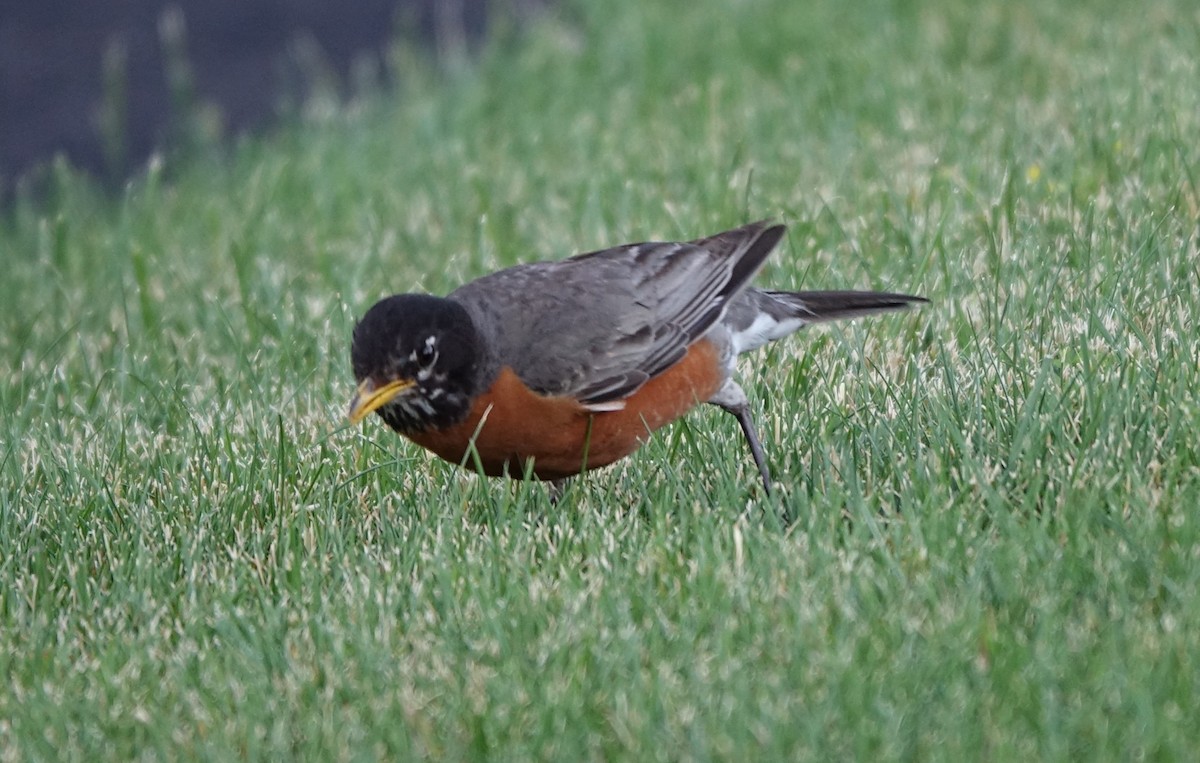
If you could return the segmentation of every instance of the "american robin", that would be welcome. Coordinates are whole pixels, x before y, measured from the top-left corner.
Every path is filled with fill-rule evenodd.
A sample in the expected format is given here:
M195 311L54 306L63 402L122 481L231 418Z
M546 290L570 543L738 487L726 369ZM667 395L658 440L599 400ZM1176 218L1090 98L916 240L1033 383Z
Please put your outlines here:
M732 376L737 356L814 323L903 309L927 299L903 294L854 291L785 292L747 287L785 232L784 226L762 221L691 242L630 244L574 256L566 260L518 265L480 278L443 297L418 294L391 295L375 304L354 328L351 356L358 387L348 414L354 424L375 411L394 430L446 460L491 475L523 476L527 469L539 479L555 481L611 463L636 451L653 432L707 401L736 416L768 493L772 487L765 455L756 432L746 394Z

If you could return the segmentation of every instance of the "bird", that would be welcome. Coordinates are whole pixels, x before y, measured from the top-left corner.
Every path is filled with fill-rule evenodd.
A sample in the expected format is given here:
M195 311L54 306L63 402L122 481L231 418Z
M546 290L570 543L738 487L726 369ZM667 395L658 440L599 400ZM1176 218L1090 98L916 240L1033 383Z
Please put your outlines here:
M786 232L784 225L764 220L691 241L632 243L580 254L561 260L519 264L470 281L443 297L414 293L390 295L376 302L353 327L350 363L357 383L347 418L355 425L374 411L391 429L447 461L488 475L549 481L555 496L567 478L614 463L638 450L658 430L705 402L717 406L737 419L767 494L772 492L771 474L746 393L734 376L737 357L812 324L902 310L929 300L909 294L867 291L785 291L754 288L749 285Z

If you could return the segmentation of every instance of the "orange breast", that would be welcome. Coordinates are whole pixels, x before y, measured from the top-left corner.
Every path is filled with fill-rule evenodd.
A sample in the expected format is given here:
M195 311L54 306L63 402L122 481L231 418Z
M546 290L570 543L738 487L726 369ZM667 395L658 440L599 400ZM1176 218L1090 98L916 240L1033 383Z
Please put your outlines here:
M623 410L592 413L571 398L542 396L527 388L510 368L504 367L492 387L475 401L465 421L446 429L410 436L413 441L448 461L475 469L474 455L467 455L472 443L487 475L498 476L506 472L515 477L523 476L526 462L533 459L533 472L542 479L557 479L609 464L635 451L646 441L650 433L684 415L688 411L714 394L725 380L725 372L713 344L702 339L691 346L686 356L666 371L652 379L626 400Z

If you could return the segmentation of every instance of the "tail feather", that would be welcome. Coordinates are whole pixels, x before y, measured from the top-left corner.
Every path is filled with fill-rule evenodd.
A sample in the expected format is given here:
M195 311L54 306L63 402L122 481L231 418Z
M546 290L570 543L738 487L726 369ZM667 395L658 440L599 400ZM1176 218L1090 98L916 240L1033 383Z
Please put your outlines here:
M738 298L726 315L725 324L731 333L736 353L746 352L788 335L809 324L855 318L879 313L900 311L929 300L922 297L897 293L856 291L818 291L796 292L749 289Z
M806 323L826 322L906 309L918 303L928 303L927 298L897 293L857 291L810 291L802 292L764 291L763 293L776 301L791 307L795 317L803 318Z

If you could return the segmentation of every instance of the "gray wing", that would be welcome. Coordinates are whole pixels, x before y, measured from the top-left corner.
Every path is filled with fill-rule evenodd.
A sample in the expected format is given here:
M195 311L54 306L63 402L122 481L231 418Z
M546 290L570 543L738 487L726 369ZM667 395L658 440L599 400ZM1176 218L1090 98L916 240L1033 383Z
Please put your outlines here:
M497 353L496 364L509 366L529 387L548 395L568 395L593 406L622 400L684 356L689 346L719 320L731 299L743 289L784 233L784 226L759 222L693 242L632 244L580 255L560 262L516 266L465 285L449 296L467 307Z

